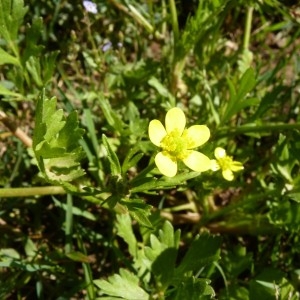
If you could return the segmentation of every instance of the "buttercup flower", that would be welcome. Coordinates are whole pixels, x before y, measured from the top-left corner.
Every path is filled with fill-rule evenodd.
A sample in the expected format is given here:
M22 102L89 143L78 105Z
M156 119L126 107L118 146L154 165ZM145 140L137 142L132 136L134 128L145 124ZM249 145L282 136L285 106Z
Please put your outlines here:
M205 155L197 151L191 150L206 143L210 136L210 132L207 126L203 125L195 125L185 129L186 123L186 119L183 111L179 108L175 107L168 111L165 118L165 128L159 120L152 120L149 125L148 131L151 142L162 149L155 157L155 163L161 173L166 176L171 177L175 176L177 172L177 163L181 160L187 166L194 171L203 172L209 170L211 167L211 160Z
M234 178L234 176L233 172L236 172L244 169L243 164L237 161L233 161L232 157L228 156L227 155L225 149L221 148L222 147L217 147L214 152L216 159L211 161L212 164L211 168L214 172L220 169L222 170L222 174L225 179L231 182Z

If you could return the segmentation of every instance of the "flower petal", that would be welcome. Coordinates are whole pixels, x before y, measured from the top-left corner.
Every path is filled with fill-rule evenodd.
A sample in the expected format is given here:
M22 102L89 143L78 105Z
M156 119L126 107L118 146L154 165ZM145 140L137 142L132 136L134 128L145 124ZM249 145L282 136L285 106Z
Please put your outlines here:
M160 147L160 143L162 139L166 136L167 133L162 123L158 120L152 120L149 124L148 131L149 137L152 143L157 146Z
M214 154L217 159L218 159L226 157L226 153L225 149L221 148L222 147L219 147L215 148Z
M244 166L242 165L243 164L237 161L233 161L230 166L230 169L234 172L236 172L244 169Z
M202 145L207 142L210 136L210 131L208 127L204 125L195 125L190 127L185 131L184 136L187 139L188 143L188 149L190 149L198 147Z
M184 113L180 108L176 107L171 109L167 112L165 119L165 124L167 133L169 133L173 131L174 130L178 130L180 135L182 134L185 128L186 122L186 118Z
M211 161L211 169L212 171L216 171L220 169L220 166L218 162L216 162L218 161L214 159L212 160Z
M165 152L159 152L155 157L155 161L156 165L161 173L166 176L171 177L175 176L177 172L177 163L176 161L171 159L171 157L165 154L163 153Z
M222 171L222 174L224 178L225 179L229 181L232 181L234 178L233 172L229 169L226 169Z
M190 168L191 169L198 172L203 172L208 170L211 169L211 160L205 155L197 151L190 150L188 155L185 159L183 159L184 164Z

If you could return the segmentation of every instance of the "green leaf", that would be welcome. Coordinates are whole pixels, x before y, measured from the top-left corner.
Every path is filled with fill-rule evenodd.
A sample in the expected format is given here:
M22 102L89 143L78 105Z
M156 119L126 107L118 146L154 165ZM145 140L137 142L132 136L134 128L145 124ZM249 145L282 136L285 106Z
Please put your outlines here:
M157 90L158 93L163 97L169 99L170 103L175 103L175 101L174 97L168 89L155 77L151 77L148 81L148 84Z
M166 221L163 225L162 230L159 230L159 236L161 241L163 241L163 243L169 247L174 247L177 249L178 249L180 240L180 231L177 230L174 234L174 229L172 225L169 221Z
M250 69L247 69L241 78L237 92L236 98L242 99L253 89L256 84L255 74L253 69L252 68L248 68Z
M20 255L15 249L11 248L4 248L0 249L0 254L1 260L3 260L7 258L12 259L20 259L21 257Z
M169 221L166 221L163 226L163 227L159 232L159 238L158 238L153 234L150 235L150 247L145 247L145 253L148 258L152 261L154 261L158 256L160 254L166 249L169 248L175 248L177 249L179 245L180 232L178 229L174 234L174 229L172 225Z
M148 217L151 213L152 206L151 206L147 204L142 200L136 199L132 200L124 200L120 201L121 204L126 206L130 214L139 224L149 228L153 228L153 226L148 218Z
M38 87L43 87L43 82L41 72L41 68L40 59L37 57L31 56L26 62L26 68L30 75L33 80Z
M133 299L144 300L149 300L149 294L139 286L139 278L135 275L125 269L120 269L120 274L116 274L108 278L108 280L98 279L100 280L94 280L94 284L100 289L102 293L114 297L118 297L122 299L133 300Z
M176 260L178 252L176 248L167 248L160 253L153 262L151 268L151 269L153 273L156 277L157 282L165 289L172 281L174 273Z
M128 244L129 249L129 253L134 257L136 257L137 251L137 241L133 232L132 226L132 222L129 214L118 214L117 217L117 221L116 225L117 233L120 237L122 237L124 241Z
M128 170L129 169L137 164L139 160L143 157L143 153L136 153L141 150L140 149L139 145L136 145L132 147L127 154L122 165L122 173L125 174Z
M35 57L39 57L41 54L44 47L38 43L42 35L44 28L43 20L40 16L39 18L35 18L33 19L31 24L27 24L26 28L25 43L26 45L23 53L22 54L22 59L23 65L31 56Z
M37 255L38 249L35 243L28 237L27 236L26 241L24 249L26 253L27 256L30 257L35 257Z
M160 178L162 179L157 179L153 177L149 178L149 177L142 178L139 180L134 179L131 183L132 188L131 189L131 193L144 192L154 190L158 190L166 188L167 189L174 187L178 185L182 185L184 181L185 181L198 176L202 173L198 172L187 172L185 173L177 174L177 175L171 178L165 177Z
M7 96L15 97L21 99L19 98L23 98L22 95L11 91L5 87L0 83L0 95Z
M290 198L296 202L300 204L300 189L298 188L299 189L294 189L288 192L286 195Z
M116 154L112 149L108 141L107 137L103 134L102 137L103 144L105 148L107 153L107 157L109 161L110 165L111 172L113 176L120 175L121 173L121 168L119 160Z
M99 104L109 125L113 128L120 133L122 133L126 127L126 124L122 122L121 118L120 118L112 108L110 104L107 99L106 100L102 94L101 93L98 97L99 97ZM96 97L98 96L97 95L93 95Z
M33 137L33 148L38 164L40 170L47 180L52 183L65 185L64 183L70 182L84 175L84 171L80 168L80 160L84 157L82 149L79 145L79 141L82 136L84 131L78 127L77 113L75 112L70 113L67 117L65 117L62 110L56 110L56 98L46 99L43 91L37 102L35 122L35 127ZM70 187L69 183L66 187Z
M295 288L284 277L284 273L277 269L265 268L259 275L250 282L250 299L263 299L267 300L276 299L275 295L278 295L278 299L297 299ZM296 296L292 298L293 294Z
M249 290L246 288L238 285L238 283L231 283L227 289L224 289L219 292L219 299L226 300L249 300Z
M11 64L15 65L20 66L20 64L19 60L15 57L11 55L5 51L1 48L0 49L0 65L7 64Z
M245 99L250 91L254 88L256 84L256 80L254 70L250 67L243 75L239 83L238 89L236 90L233 83L228 79L228 84L230 92L230 98L226 108L223 115L222 120L223 123L227 122L233 116L239 112L246 107L251 106L258 104L260 100L256 98L249 98Z
M153 226L148 217L149 213L144 211L145 210L139 209L132 209L134 210L129 210L130 215L136 220L139 224L151 229L153 228Z
M80 216L92 221L96 221L97 219L92 213L86 210L84 210L78 207L74 206L72 206L72 214L76 216ZM68 208L66 204L61 202L61 201L56 200L53 196L52 198L55 204L55 206L59 207L66 211L67 211Z
M59 53L59 51L53 51L49 53L46 53L43 57L42 63L43 69L43 73L42 71L43 77L43 82L45 86L51 79L52 79L54 71L56 67L56 59Z
M197 9L193 15L188 17L185 27L180 37L176 43L175 54L177 62L178 61L182 60L190 51L200 43L205 39L205 45L209 44L208 43L207 36L211 36L212 43L214 40L212 34L215 26L218 26L218 24L222 19L219 15L222 11L223 7L216 1L199 1ZM197 50L199 51L200 46Z
M88 256L80 252L76 251L71 251L73 252L68 252L66 255L68 258L74 261L88 263L90 262L90 260Z
M0 0L0 35L7 41L15 41L17 38L18 31L23 22L23 19L27 11L27 7L24 7L24 0Z
M26 68L34 82L40 88L45 86L52 77L54 71L56 58L59 52L55 51L50 53L45 54L42 58L38 57L32 56L29 57L25 64Z
M221 241L221 237L213 236L206 234L204 234L197 237L191 244L187 252L176 270L176 275L179 276L189 271L195 271L199 270L203 267L216 261L219 259L219 250Z
M206 279L201 279L192 277L188 277L187 279L180 284L177 291L176 290L176 295L172 297L172 299L177 300L187 299L192 300L212 299L215 295L213 288L209 285L210 281Z

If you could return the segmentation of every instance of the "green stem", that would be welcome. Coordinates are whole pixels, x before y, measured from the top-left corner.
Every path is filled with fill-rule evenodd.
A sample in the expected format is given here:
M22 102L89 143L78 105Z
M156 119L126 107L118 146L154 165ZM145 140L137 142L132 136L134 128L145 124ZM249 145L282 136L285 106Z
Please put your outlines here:
M226 234L243 235L247 234L252 235L267 235L265 234L273 235L277 234L281 229L269 223L266 217L259 216L255 219L242 220L237 222L232 223L228 223L226 220L221 222L208 224L207 227L211 233Z
M162 26L161 30L162 36L166 36L167 28L167 21L166 23L167 17L167 6L165 0L162 0L162 18L164 21L162 24Z
M92 26L91 22L87 13L85 13L85 17L87 28L88 39L90 42L92 47L92 51L95 56L96 62L98 66L101 62L101 58L99 54L99 50L97 46L96 45L94 38L94 35L92 34L91 27ZM100 69L100 66L99 67Z
M187 203L173 207L167 208L165 208L161 211L168 212L176 212L186 210L190 210L194 212L197 212L197 210L196 206L194 202L190 202L188 203Z
M232 135L236 135L248 133L255 133L253 132L262 133L274 131L290 130L295 129L300 129L300 123L289 124L281 123L268 123L270 124L262 125L258 125L254 124L248 125L244 125L237 127L234 128L230 127L224 127L217 130L214 136L214 138L220 138L226 136Z
M170 9L171 13L171 21L173 30L174 38L174 44L175 46L179 38L179 29L177 13L176 5L174 0L169 0Z
M0 198L7 197L21 197L36 196L49 195L66 194L66 192L62 187L58 186L48 186L44 187L38 187L18 188L4 188L0 189Z
M136 21L140 24L150 33L154 33L154 29L153 27L143 16L134 6L129 4L128 7L130 10L131 14Z
M87 292L85 299L91 300L96 299L96 294L93 282L93 275L91 267L89 263L85 263L83 262L82 264L84 276L85 278L86 287L85 288ZM80 234L81 233L77 233L77 245L80 252L87 256L87 252L85 246L85 245Z
M67 194L66 216L65 233L66 238L65 251L66 254L71 252L72 250L72 242L73 224L73 201L72 196L71 194Z
M251 32L252 21L253 13L253 7L248 7L246 16L245 31L243 43L243 50L248 50L250 42Z

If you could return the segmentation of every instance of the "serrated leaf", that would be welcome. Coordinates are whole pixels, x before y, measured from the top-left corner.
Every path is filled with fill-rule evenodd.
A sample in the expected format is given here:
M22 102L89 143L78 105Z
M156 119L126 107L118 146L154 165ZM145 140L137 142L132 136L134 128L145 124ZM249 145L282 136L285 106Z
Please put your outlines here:
M84 155L81 146L79 146L79 141L84 131L78 127L77 113L75 112L70 113L66 118L62 110L56 110L56 98L46 99L43 91L37 103L34 134L33 135L33 148L38 164L40 170L48 181L58 184L70 182L84 175L84 171L80 167L80 161ZM68 183L65 187L71 187Z
M177 256L177 250L178 249L169 247L160 253L156 258L152 264L151 269L153 273L157 278L157 281L161 284L163 288L165 288L169 285L173 278L175 267L176 260Z
M133 232L132 228L131 219L129 215L130 214L118 214L117 217L117 221L116 226L117 230L117 234L124 239L124 240L128 245L129 249L129 253L134 257L136 257L137 251L137 241Z
M170 248L178 248L180 235L180 231L178 229L174 234L174 229L172 225L169 221L166 221L163 226L163 227L159 232L159 238L158 238L153 234L150 235L150 247L145 247L145 253L148 258L149 259L153 262L165 249Z
M103 133L102 138L103 144L105 148L107 153L107 157L110 163L110 166L111 172L113 176L120 175L121 173L121 168L119 160L116 154L112 149L112 148L109 143L107 138Z
M163 243L169 247L174 247L177 249L179 246L179 239L180 231L176 231L174 234L174 229L172 225L169 221L166 221L163 225L163 226L162 230L159 230L159 236L161 241L163 241Z
M14 41L17 39L18 30L22 23L23 23L23 19L28 9L27 7L24 7L24 0L0 0L0 34L7 42Z
M201 279L192 277L188 277L185 281L180 284L177 291L176 290L176 295L172 298L175 300L180 300L184 299L195 300L210 299L215 296L215 292L209 284L209 280L205 279Z
M206 234L204 234L197 237L191 244L187 252L176 270L176 275L180 276L186 272L199 270L203 267L219 259L219 250L221 241L221 237L213 236Z
M35 57L39 57L44 47L43 46L38 44L40 38L44 29L43 19L40 17L38 18L34 18L31 23L32 24L27 24L26 28L26 32L25 39L26 46L23 53L22 54L22 61L25 65L25 63L31 56Z
M132 300L148 300L149 296L139 285L139 278L135 275L125 269L120 269L120 274L116 274L109 277L107 281L102 279L98 280L94 280L94 284L99 287L102 293L115 297L119 297L123 299Z
M151 213L151 208L153 207L147 204L143 201L141 200L135 199L130 201L126 200L121 200L120 203L125 206L126 206L130 214L139 224L149 228L153 228L153 226L148 218L148 217Z
M49 53L46 53L43 57L42 66L43 64L43 80L45 86L52 78L56 65L56 59L59 53L59 51L53 51Z
M37 57L31 56L25 63L27 71L28 71L36 85L41 88L42 86L43 88L43 82L41 72L41 68L40 59Z
M147 216L148 215L150 214L141 209L135 209L133 210L129 210L130 215L141 225L151 229L153 228L153 226Z

